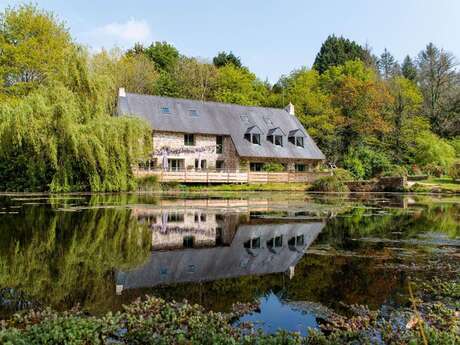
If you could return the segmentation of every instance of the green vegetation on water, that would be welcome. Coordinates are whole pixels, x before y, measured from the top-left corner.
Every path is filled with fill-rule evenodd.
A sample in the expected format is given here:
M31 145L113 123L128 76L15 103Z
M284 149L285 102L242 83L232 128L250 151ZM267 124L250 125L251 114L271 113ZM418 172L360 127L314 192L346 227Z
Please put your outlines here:
M437 280L430 283L425 283L413 300L411 308L402 308L392 311L393 320L378 312L372 312L365 307L356 305L350 307L351 316L345 317L335 313L322 327L325 332L311 330L308 336L302 337L297 334L280 331L273 335L267 335L247 327L232 327L231 322L238 316L238 312L224 314L205 311L202 307L186 303L166 302L160 298L148 297L143 301L139 300L125 307L123 312L108 314L102 318L90 317L76 311L58 313L48 310L24 313L4 322L0 328L0 341L6 345L46 344L50 345L67 344L71 345L84 344L88 345L99 344L194 344L198 345L231 344L273 344L293 345L364 344L375 343L376 339L389 344L455 344L460 341L458 312L460 293L460 284L456 282L444 282Z

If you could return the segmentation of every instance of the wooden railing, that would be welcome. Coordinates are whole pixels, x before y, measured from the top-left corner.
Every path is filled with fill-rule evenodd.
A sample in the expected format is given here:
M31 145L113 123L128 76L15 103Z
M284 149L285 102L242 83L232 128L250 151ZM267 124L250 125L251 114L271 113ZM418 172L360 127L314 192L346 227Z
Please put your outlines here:
M227 171L205 170L201 171L189 170L167 171L161 170L135 170L134 173L136 177L153 176L158 176L159 182L201 183L288 183L310 183L321 177L330 176L331 172L259 172L237 171Z

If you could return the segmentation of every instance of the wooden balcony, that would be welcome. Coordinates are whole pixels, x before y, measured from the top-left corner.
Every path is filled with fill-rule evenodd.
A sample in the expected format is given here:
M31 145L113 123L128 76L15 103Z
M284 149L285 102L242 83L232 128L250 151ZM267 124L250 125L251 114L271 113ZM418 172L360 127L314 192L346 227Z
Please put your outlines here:
M205 170L201 171L191 170L177 170L173 171L155 170L135 170L133 174L137 177L154 176L158 176L159 182L197 183L215 184L230 183L245 183L252 184L275 183L310 183L321 177L330 176L331 172L260 172L238 171L227 171Z

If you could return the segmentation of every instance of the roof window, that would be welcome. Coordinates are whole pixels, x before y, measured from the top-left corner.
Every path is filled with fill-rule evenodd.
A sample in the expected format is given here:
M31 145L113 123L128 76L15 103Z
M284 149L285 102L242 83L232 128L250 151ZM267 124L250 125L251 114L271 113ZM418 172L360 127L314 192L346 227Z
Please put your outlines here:
M193 117L198 117L199 115L197 110L195 109L189 109L189 115Z
M249 123L249 117L246 115L241 115L240 117L241 121L245 123Z
M166 107L160 107L160 112L163 114L171 114L170 108L165 106Z

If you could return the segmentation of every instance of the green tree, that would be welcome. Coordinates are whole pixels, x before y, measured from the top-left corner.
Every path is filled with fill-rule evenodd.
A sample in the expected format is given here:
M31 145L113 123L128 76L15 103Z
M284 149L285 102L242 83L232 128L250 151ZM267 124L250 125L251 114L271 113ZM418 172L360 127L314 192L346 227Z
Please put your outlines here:
M234 55L232 52L228 53L227 53L223 51L217 54L213 59L213 63L216 67L220 67L224 66L228 64L232 64L236 67L241 68L242 64L240 58Z
M422 166L433 165L439 166L446 170L451 167L456 155L455 150L449 143L432 132L427 131L425 132L419 133L415 139L415 143L413 150L415 161L418 164Z
M395 155L395 160L400 163L406 160L405 152L407 151L407 147L401 132L409 119L420 114L423 102L423 97L418 87L411 81L401 76L397 76L389 80L389 90L394 99L392 109L393 113L394 123L392 134L392 138Z
M386 85L376 77L375 72L359 61L348 61L344 65L331 68L321 75L321 84L326 93L331 97L333 107L338 111L343 118L340 128L337 128L341 143L339 154L345 154L348 150L350 146L355 146L358 144L363 144L382 146L385 135L391 131L392 125L392 115L389 109L393 100Z
M400 73L400 67L399 65L391 53L385 48L383 53L380 56L377 62L377 65L379 69L380 73L381 76L386 80Z
M448 110L448 104L450 93L455 86L458 80L455 70L456 63L452 54L436 47L433 43L429 43L424 50L420 52L418 60L419 70L419 83L424 96L425 113L431 123L434 132L440 135L447 135L450 121L452 121L451 114Z
M22 5L17 8L8 8L0 13L0 93L5 93L9 95L25 95L38 87L55 79L63 79L65 75L65 68L72 58L74 47L69 34L63 23L57 20L53 14L39 9L32 5Z
M403 61L401 68L402 75L407 79L412 81L415 82L417 78L417 68L413 61L412 60L409 55L406 55L406 56Z
M259 105L263 103L269 91L264 83L259 80L255 75L244 68L238 68L231 64L228 64L218 69L216 89L214 93L214 99L221 102L232 103L244 105Z
M274 88L278 96L278 101L277 106L284 107L288 101L294 104L296 116L301 122L315 141L321 148L329 160L336 161L340 158L337 156L339 141L336 129L341 127L343 119L337 111L332 107L331 100L331 96L322 90L320 83L320 77L318 72L313 69L311 70L305 69L294 70L291 74L280 79Z
M145 55L151 59L159 70L171 71L175 66L179 60L180 55L178 50L172 45L166 42L160 42L156 41L158 42L153 43L148 47L144 51Z
M316 69L321 74L331 67L341 65L350 60L360 60L364 62L369 61L369 53L364 48L354 41L352 41L343 37L337 37L334 35L330 35L323 43L318 54L317 54L312 68Z

